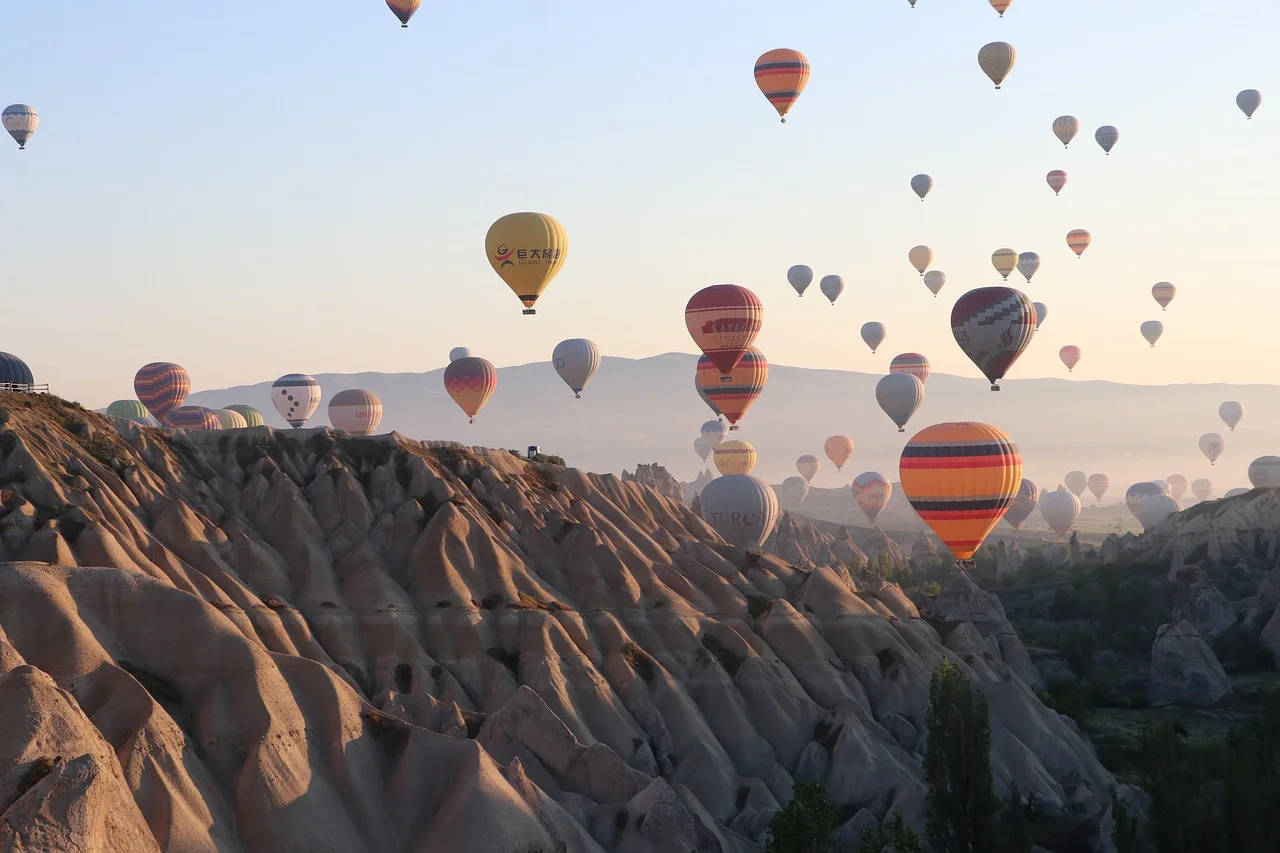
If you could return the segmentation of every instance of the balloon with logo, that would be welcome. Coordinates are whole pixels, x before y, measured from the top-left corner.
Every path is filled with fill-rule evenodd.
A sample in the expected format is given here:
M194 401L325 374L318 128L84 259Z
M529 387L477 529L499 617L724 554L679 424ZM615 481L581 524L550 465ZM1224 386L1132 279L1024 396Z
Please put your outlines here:
M716 404L730 424L730 430L737 430L739 422L753 403L758 399L768 380L768 361L758 349L751 347L731 371L726 382L720 367L716 365L705 355L700 358L697 370L697 380L704 393Z
M1166 479L1171 496L1179 500L1187 490L1189 483L1186 477L1180 474L1171 474Z
M1079 257L1082 257L1083 253L1089 246L1091 242L1091 233L1084 229L1075 229L1067 233L1066 240L1068 247Z
M1070 143L1078 133L1080 125L1076 117L1068 115L1058 116L1053 122L1052 127L1053 134L1063 143L1065 149Z
M1035 328L1037 332L1041 325L1047 317L1048 312L1047 307L1043 302L1034 302L1033 306L1036 312L1036 324Z
M502 217L492 224L485 238L485 251L492 268L515 294L524 306L523 315L537 314L533 306L561 269L567 257L568 245L567 235L562 225L554 218L546 214L534 212L517 212Z
M779 508L777 495L769 484L749 474L737 474L720 476L706 484L699 496L705 521L730 545L750 550L758 550L768 538L778 518Z
M473 356L450 363L445 369L443 379L446 391L453 400L469 418L469 423L475 423L475 417L495 391L498 384L498 374L494 364L483 358Z
M839 472L854 452L854 441L846 435L833 435L827 439L824 445L824 450Z
M1119 137L1119 130L1113 126L1107 125L1098 128L1095 133L1095 140L1108 156L1118 141Z
M238 413L245 419L247 427L259 427L265 425L265 420L260 411L253 407L242 404L234 404L225 408Z
M1039 268L1041 263L1040 256L1034 252L1023 252L1018 255L1017 269L1023 275L1028 283Z
M806 56L797 50L789 49L775 49L766 52L759 57L754 68L754 75L757 86L777 112L782 122L786 124L786 116L806 87L810 74L810 66Z
M1060 484L1056 491L1045 494L1041 500L1040 505L1041 514L1051 529L1060 536L1065 536L1077 520L1081 510L1081 504L1079 498Z
M832 274L823 277L820 282L820 289L823 295L827 297L832 305L842 293L844 289L844 283L842 277L838 275Z
M1255 488L1271 488L1280 487L1280 456L1269 455L1256 458L1248 467L1248 475L1251 485Z
M449 355L449 361L451 362L456 361L462 358L470 357L472 353L468 347L462 346L451 348Z
M403 28L407 28L411 18L416 12L421 5L422 0L386 0L388 6L393 13L400 21Z
M1219 416L1233 432L1245 414L1245 410L1242 404L1237 401L1227 401L1219 405L1218 412Z
M931 264L934 256L931 248L924 245L918 245L909 250L908 256L909 261L922 277Z
M983 46L978 53L978 63L981 70L995 83L995 87L998 91L1011 71L1016 61L1016 51L1013 46L1005 42L992 42Z
M1181 506L1171 495L1155 495L1143 503L1139 511L1138 519L1145 531L1154 528L1170 516L1181 511Z
M1140 331L1142 335L1153 348L1163 332L1163 325L1160 321L1150 320L1142 323L1140 327Z
M1213 491L1213 487L1211 481L1202 477L1192 482L1191 486L1191 490L1195 498L1200 501L1207 501L1212 497Z
M713 450L719 446L725 438L726 430L724 423L718 419L708 421L703 423L700 430L700 435L707 443L709 447Z
M552 365L562 379L574 393L575 398L580 398L583 390L600 367L600 354L598 346L588 339L575 338L565 340L556 345L552 354Z
M915 375L908 373L891 373L881 378L877 384L876 393L877 402L898 428L898 432L905 432L904 427L922 403L924 396L924 383Z
M1019 529L1024 522L1037 507L1039 499L1039 490L1029 479L1023 479L1021 483L1017 494L1006 512L1004 518L1015 530Z
M694 341L723 377L728 377L758 335L762 325L763 308L759 299L752 291L734 284L719 284L704 288L693 295L687 303L685 311L686 326Z
M206 407L185 405L174 408L168 415L167 424L175 429L218 430L222 429L222 422L214 411Z
M704 463L707 460L713 449L705 437L700 436L693 442L694 451Z
M1000 248L993 253L991 258L993 266L1005 281L1015 268L1017 268L1018 258L1018 254L1015 250L1008 248Z
M1247 89L1239 92L1236 97L1236 103L1239 109L1245 114L1247 119L1251 119L1253 115L1261 104L1262 97L1259 91L1255 89Z
M1068 367L1069 373L1071 373L1080 360L1081 356L1081 351L1079 347L1074 345L1068 345L1061 348L1059 353L1060 359L1064 365Z
M312 376L296 373L283 375L273 383L270 393L272 402L278 412L290 426L296 429L302 427L317 409L322 397L320 385Z
M145 365L137 371L134 381L134 390L139 400L158 421L165 423L170 412L182 405L190 390L191 384L189 373L182 366L168 362L154 362Z
M1110 482L1109 477L1104 474L1094 474L1089 476L1087 484L1090 491L1094 496L1096 500L1100 500L1109 488Z
M961 349L989 380L993 391L999 391L998 383L1030 344L1035 330L1036 312L1031 300L1020 291L1007 287L985 287L970 291L960 298L953 308L951 319L953 335Z
M347 389L337 393L328 403L328 414L330 422L335 428L340 429L357 436L369 436L375 434L383 416L383 408L380 398L372 392L362 389Z
M812 269L806 265L801 264L799 265L794 265L788 269L787 276L788 282L796 291L798 296L802 297L804 292L812 282L814 274Z
M1152 296L1163 309L1166 309L1176 294L1176 287L1172 284L1168 282L1160 282L1152 286Z
M1047 184L1054 190L1056 196L1060 194L1061 190L1066 186L1068 176L1066 172L1062 170L1053 170L1047 173L1046 180Z
M797 470L804 479L806 483L810 483L820 468L822 464L817 457L810 454L801 455L797 460L796 465Z
M865 472L854 478L852 488L856 504L872 523L875 523L879 515L887 505L892 495L892 484L884 475L877 472Z
M733 439L724 441L713 450L713 462L721 475L727 475L750 474L756 464L757 456L754 446L744 441Z
M930 372L930 365L926 357L918 353L901 353L891 360L889 370L890 374L899 373L908 373L913 375L922 382L927 382Z
M247 428L248 425L246 419L239 413L226 408L211 409L220 422L220 428L226 430Z
M910 184L912 189L918 196L922 202L931 190L934 184L932 177L926 174L918 174L912 177Z
M904 448L900 462L900 483L913 508L962 564L968 561L1005 514L1021 487L1023 467L1018 448L1004 432L991 425L971 422L938 423L917 433Z
M870 348L874 355L879 345L884 341L886 334L886 328L883 323L872 321L864 324L861 329L860 333L863 340Z
M927 288L934 294L935 298L946 282L946 277L944 272L936 270L930 270L925 273L924 278L924 282Z
M15 104L7 107L0 113L0 122L4 128L19 145L20 150L24 150L27 142L36 131L39 124L39 115L33 107L23 104Z
M1199 438L1199 447L1202 453L1210 462L1211 466L1215 464L1224 448L1224 440L1218 433L1206 433Z

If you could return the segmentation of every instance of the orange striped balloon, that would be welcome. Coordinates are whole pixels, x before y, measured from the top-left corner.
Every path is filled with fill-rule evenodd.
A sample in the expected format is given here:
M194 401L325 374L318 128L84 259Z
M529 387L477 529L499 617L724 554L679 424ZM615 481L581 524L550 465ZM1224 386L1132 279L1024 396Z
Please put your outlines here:
M1091 235L1087 230L1081 229L1076 229L1069 232L1066 238L1067 244L1078 256L1082 256L1083 252L1088 248L1091 242Z
M401 22L402 27L407 28L410 20L421 5L422 0L387 0L387 4L390 9Z
M728 381L723 381L721 370L705 355L699 359L696 376L699 388L721 411L730 424L730 430L738 430L737 424L764 389L768 376L768 363L761 351L751 346L728 375Z
M754 68L755 80L760 90L774 107L785 124L787 114L806 87L810 74L809 62L803 53L790 49L775 49L762 54L757 61Z
M962 565L971 560L975 552L1005 514L1017 495L1022 481L1022 460L1017 447L1003 431L987 424L968 422L935 424L916 434L903 450L900 462L900 483L913 508L938 536Z
M495 391L498 383L498 375L495 367L488 360L477 357L465 357L452 362L444 370L444 382L447 393L468 416L472 424L475 417Z

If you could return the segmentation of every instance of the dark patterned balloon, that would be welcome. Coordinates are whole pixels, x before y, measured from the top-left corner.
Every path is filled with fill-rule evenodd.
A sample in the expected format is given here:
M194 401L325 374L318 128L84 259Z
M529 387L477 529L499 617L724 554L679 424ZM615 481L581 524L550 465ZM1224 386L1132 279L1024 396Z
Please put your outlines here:
M960 347L990 381L994 392L999 390L998 382L1029 345L1034 334L1036 323L1036 311L1031 300L1022 292L1010 287L997 286L980 288L967 292L953 306L951 321L953 334Z
M164 423L170 412L183 405L191 386L190 376L183 367L174 363L162 362L154 362L143 366L135 375L134 387L137 397L156 419Z

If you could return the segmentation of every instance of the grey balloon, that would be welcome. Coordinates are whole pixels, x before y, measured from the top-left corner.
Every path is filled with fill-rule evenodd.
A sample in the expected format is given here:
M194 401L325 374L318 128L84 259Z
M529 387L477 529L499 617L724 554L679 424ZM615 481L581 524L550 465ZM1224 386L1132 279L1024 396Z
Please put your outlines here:
M812 282L814 275L813 270L807 265L800 264L790 267L787 273L788 281L797 292L802 298L804 292Z
M582 391L600 367L600 354L597 345L588 339L568 339L557 344L553 351L552 358L553 366L562 379L574 392L576 398L580 398Z
M1269 455L1257 458L1249 465L1248 472L1249 479L1254 488L1271 488L1280 487L1280 456Z
M1163 332L1163 323L1157 320L1150 320L1142 323L1140 329L1142 335L1153 348Z
M810 488L809 484L803 477L793 476L785 479L781 485L781 497L785 499L794 506L803 502L807 496Z
M1106 125L1098 128L1095 132L1095 139L1100 146L1108 155L1114 147L1118 141L1120 136L1118 129L1114 126Z
M898 427L898 432L905 432L904 427L923 402L925 385L912 373L892 373L881 378L877 385L876 396L879 405Z
M778 518L779 510L777 495L769 484L749 474L721 476L706 484L700 495L704 519L728 543L746 549L759 549L771 533Z
M820 290L829 300L832 305L843 292L844 288L844 282L840 275L831 274L823 277L820 282Z
M460 359L470 357L472 353L469 348L460 346L450 350L449 356L449 360L451 363Z
M1250 119L1261 104L1262 97L1259 91L1254 89L1246 89L1238 93L1236 97L1236 104L1246 116Z
M883 342L886 336L886 327L882 322L872 321L864 324L861 329L861 336L864 341L870 348L873 354Z
M1040 512L1046 523L1060 536L1065 536L1078 518L1081 508L1080 499L1063 485L1059 485L1055 491L1042 494L1039 505Z
M1036 330L1038 331L1041 325L1047 317L1048 312L1047 307L1043 302L1034 302L1033 305L1035 309L1037 318L1036 325Z
M1143 502L1138 511L1138 519L1145 531L1153 528L1175 513L1180 512L1182 508L1178 501L1169 495L1160 494L1152 496Z
M919 197L923 201L933 187L934 183L932 177L926 174L918 174L912 177L910 184L912 189Z
M1017 268L1024 276L1028 283L1040 266L1041 262L1040 256L1034 252L1023 252L1018 255L1018 259Z

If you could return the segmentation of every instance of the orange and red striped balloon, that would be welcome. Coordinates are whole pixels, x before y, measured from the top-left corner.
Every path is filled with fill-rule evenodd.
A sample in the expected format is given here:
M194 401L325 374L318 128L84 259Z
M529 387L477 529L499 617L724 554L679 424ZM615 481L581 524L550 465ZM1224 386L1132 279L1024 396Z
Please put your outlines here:
M1022 460L1017 447L1005 433L994 426L971 422L933 424L916 434L903 450L900 462L901 485L913 508L950 550L958 561L968 561L1005 514L1017 495L1022 482Z
M1067 234L1066 239L1067 244L1078 256L1082 256L1083 252L1088 248L1091 242L1091 234L1087 230L1081 229L1074 229Z
M691 336L707 358L719 369L722 376L727 377L754 341L762 326L763 308L759 298L751 291L735 284L719 284L704 288L693 295L687 304L685 312L686 326Z
M768 362L759 350L752 346L728 375L729 381L725 382L720 369L705 355L700 358L697 368L697 383L702 392L718 407L730 424L730 430L738 430L737 424L760 395L768 379Z
M809 62L804 54L792 49L774 49L762 54L755 64L754 75L757 85L785 123L787 114L806 87L810 74Z
M444 371L444 382L447 393L454 401L469 417L470 423L474 423L475 417L495 391L498 383L498 374L493 364L485 359L473 356L459 359L450 363Z

